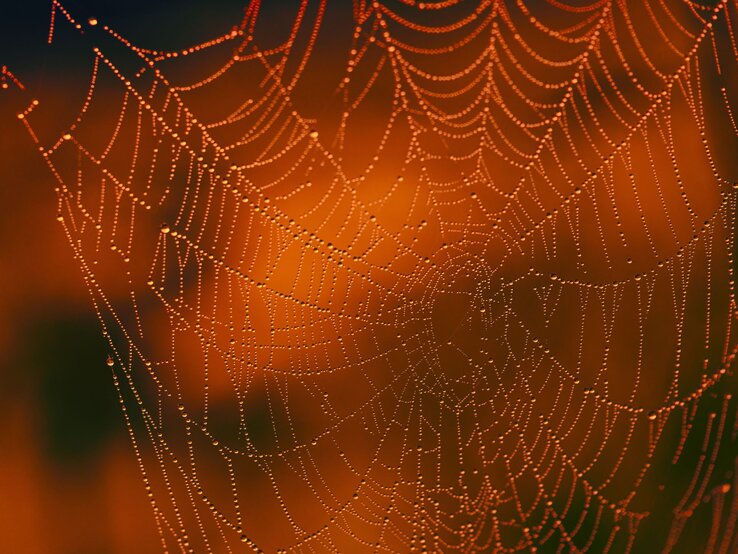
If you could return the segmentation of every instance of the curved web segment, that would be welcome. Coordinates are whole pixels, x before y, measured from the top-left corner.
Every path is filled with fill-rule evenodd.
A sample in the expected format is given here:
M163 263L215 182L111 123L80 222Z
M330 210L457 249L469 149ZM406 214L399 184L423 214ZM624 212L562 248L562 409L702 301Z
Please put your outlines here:
M335 2L308 0L270 7L252 0L238 26L211 41L171 52L140 48L95 19L84 26L55 1L56 34L65 19L93 38L91 83L81 110L63 135L39 146L56 178L60 220L89 289L113 355L108 361L165 550L202 552L253 550L315 552L606 552L673 550L678 544L714 552L735 551L738 508L732 480L736 441L736 404L731 395L736 348L734 262L736 110L736 2L634 1ZM33 126L32 106L20 116L37 142Z

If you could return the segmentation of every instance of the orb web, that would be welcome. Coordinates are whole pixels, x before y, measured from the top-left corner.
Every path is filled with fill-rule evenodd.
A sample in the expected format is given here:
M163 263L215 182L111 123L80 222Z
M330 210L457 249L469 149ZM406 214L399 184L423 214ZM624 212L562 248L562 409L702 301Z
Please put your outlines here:
M42 116L43 96L18 115L54 176L59 220L89 291L111 353L107 361L162 542L166 551L425 552L519 552L736 551L738 506L735 494L736 402L731 396L736 349L734 277L736 174L736 1L391 1L246 3L241 22L210 40L172 51L142 47L94 16L85 21L54 0L49 40L55 46L76 32L90 56L89 81L81 107Z

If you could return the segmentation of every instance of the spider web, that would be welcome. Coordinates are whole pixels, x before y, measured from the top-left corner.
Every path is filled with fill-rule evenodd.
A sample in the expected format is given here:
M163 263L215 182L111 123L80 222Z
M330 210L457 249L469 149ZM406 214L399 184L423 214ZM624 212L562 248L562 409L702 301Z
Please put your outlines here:
M56 179L59 224L67 236L111 349L108 363L165 551L436 552L736 551L735 467L738 426L732 365L736 353L734 280L736 135L736 2L636 1L331 2L314 0L268 5L252 0L235 28L209 41L171 52L140 47L95 18L83 22L54 0L49 42L58 41L61 25L76 27L92 55L90 81L82 107L63 132L45 140L34 124L38 101L19 114Z

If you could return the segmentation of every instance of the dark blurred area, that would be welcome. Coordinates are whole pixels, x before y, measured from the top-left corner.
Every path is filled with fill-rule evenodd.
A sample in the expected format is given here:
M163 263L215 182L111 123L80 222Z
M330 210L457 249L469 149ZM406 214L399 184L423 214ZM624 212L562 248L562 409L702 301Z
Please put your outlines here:
M4 207L0 225L0 471L0 551L12 554L41 553L86 554L160 551L150 507L147 501L106 361L108 352L71 250L55 219L56 209L51 176L15 115L21 106L50 83L68 82L69 88L58 93L70 105L80 105L89 76L89 56L78 57L67 39L48 44L51 1L4 2L0 19L0 66L6 66L27 89L21 94L14 88L0 91L0 159L5 164L0 181L0 204ZM150 0L114 1L71 0L63 5L82 22L93 16L143 44L175 48L225 32L243 16L243 4L237 1L179 2ZM71 36L68 26L57 21L57 32Z

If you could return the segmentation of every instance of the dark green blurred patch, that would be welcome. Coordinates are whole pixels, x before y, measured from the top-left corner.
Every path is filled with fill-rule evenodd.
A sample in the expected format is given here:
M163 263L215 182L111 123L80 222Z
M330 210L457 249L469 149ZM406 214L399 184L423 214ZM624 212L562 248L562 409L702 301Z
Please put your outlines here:
M246 410L246 430L252 443L258 452L263 453L273 453L278 450L278 444L275 435L275 429L284 429L283 425L287 423L283 421L274 421L276 414L270 409L265 397L259 396L248 403Z
M92 317L70 317L40 323L28 333L35 345L33 360L38 372L38 397L44 445L50 460L58 464L71 465L93 459L105 446L112 436L122 432L123 426L110 370L105 363L107 352L100 333L99 322Z

